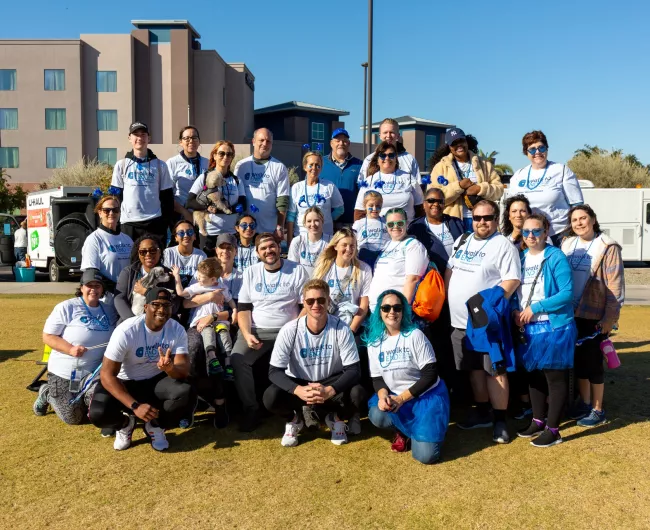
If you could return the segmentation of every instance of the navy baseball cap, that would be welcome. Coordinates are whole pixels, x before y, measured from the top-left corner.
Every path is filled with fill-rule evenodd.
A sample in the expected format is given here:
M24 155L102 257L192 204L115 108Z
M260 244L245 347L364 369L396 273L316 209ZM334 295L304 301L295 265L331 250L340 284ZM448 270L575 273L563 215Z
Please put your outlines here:
M136 122L132 123L129 128L129 134L133 134L135 132L139 130L141 130L148 134L149 134L149 130L147 125L144 123L136 121Z
M342 128L338 128L334 130L331 137L333 140L337 136L341 134L345 135L349 140L350 136L346 129Z
M451 145L455 141L461 139L465 139L466 137L464 132L462 129L454 127L446 131L445 137L445 141L446 145Z

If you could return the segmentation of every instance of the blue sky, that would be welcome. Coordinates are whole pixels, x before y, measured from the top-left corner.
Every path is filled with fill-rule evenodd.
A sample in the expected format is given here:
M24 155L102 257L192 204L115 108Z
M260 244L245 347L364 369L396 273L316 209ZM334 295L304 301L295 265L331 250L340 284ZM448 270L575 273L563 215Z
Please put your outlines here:
M650 17L650 1L548 0L544 2L486 1L443 2L434 0L375 0L374 97L373 120L406 114L456 124L478 138L482 149L500 151L497 161L511 164L515 170L527 163L521 152L521 136L532 129L542 129L549 139L552 160L565 161L585 142L636 154L645 164L650 164L650 139L645 127L650 115L650 33L646 24ZM360 65L367 57L367 0L331 0L324 2L273 0L172 2L167 0L149 1L40 1L2 3L2 30L0 38L78 38L81 33L129 33L132 19L188 19L202 36L203 49L216 49L228 62L245 62L256 77L255 107L262 107L293 99L349 110L345 122L354 140L360 141L363 112L363 70Z

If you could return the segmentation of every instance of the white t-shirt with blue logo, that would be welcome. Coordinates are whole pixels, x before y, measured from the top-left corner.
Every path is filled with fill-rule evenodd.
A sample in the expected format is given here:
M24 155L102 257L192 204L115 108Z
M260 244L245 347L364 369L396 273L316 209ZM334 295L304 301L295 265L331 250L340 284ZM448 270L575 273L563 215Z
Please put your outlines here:
M451 317L451 326L464 330L467 326L468 312L466 304L467 300L481 291L494 287L507 280L521 280L521 263L517 249L508 239L499 233L495 233L488 239L477 239L474 234L470 235L462 246L453 254L448 262L447 267L453 271L449 285L448 295ZM454 248L459 244L460 236L454 244Z
M46 321L43 329L44 333L61 337L71 344L89 347L107 343L110 338L119 317L113 305L102 303L97 307L90 307L85 305L81 296L57 304ZM48 360L48 371L62 378L70 379L72 371L76 369L78 378L93 372L101 362L106 346L100 348L89 350L80 357L74 357L53 349Z
M235 224L239 214L235 212L235 208L239 200L239 197L245 195L245 190L240 178L239 182L231 175L226 178L226 185L220 190L222 195L222 200L231 206L230 207L232 214L216 213L218 214L208 214L206 225L206 231L208 235L218 235L222 233L235 233ZM194 182L189 192L199 196L203 190L204 192L205 182L207 174L203 172Z
M270 365L284 370L287 376L316 383L343 371L343 367L352 365L359 362L358 350L352 333L347 325L334 316L328 314L328 320L325 328L317 335L313 334L306 326L307 316L288 323L282 327L276 339L270 361Z
M160 217L162 213L159 195L160 191L173 188L174 184L170 176L167 165L158 158L142 162L131 159L118 160L114 167L111 185L123 189L123 201L121 207L121 223L144 221Z
M89 235L84 242L82 249L81 271L91 268L98 269L102 276L116 283L122 269L130 264L130 255L133 245L132 239L124 233L114 234L100 228Z
M256 245L252 244L247 247L238 244L234 261L234 267L243 272L246 268L259 262L259 257L255 246Z
M366 217L355 222L352 227L356 234L358 250L365 248L375 252L379 251L392 239L388 234L385 222L385 218L373 219Z
M179 251L179 246L173 246L165 249L163 253L163 260L166 267L170 269L176 264L180 269L181 282L184 288L185 288L189 285L197 270L199 263L206 259L207 255L200 249L194 248L192 254L188 256L183 256Z
M436 225L425 221L427 226L429 230L444 246L448 256L451 256L453 249L454 243L454 239L452 234L444 222Z
M183 206L185 206L189 194L192 187L198 176L204 173L208 169L209 163L208 159L199 155L199 160L200 170L197 175L195 165L189 162L180 153L166 161L171 178L174 184L174 192L175 200Z
M371 190L376 191L382 195L383 199L382 209L380 215L385 216L387 211L392 208L403 208L406 212L408 222L414 219L414 206L423 204L424 198L420 183L420 178L416 179L410 174L398 169L394 174L385 174L378 172L364 180L368 185L360 188L355 205L356 210L364 210L363 200L366 192Z
M298 182L291 187L291 191L289 213L295 214L295 233L307 234L307 229L304 225L304 218L306 211L309 207L316 206L320 208L324 217L323 228L323 232L330 234L334 233L334 228L332 214L332 210L345 206L342 197L337 187L330 181L322 178L318 184L308 187L306 181Z
M592 270L598 258L604 252L606 245L600 235L587 242L576 236L564 240L562 246L562 250L567 257L572 271L573 285L573 301L574 309L578 307L588 280L592 274Z
M361 261L360 263L358 279L355 281L352 280L353 270L351 266L342 268L337 266L335 261L322 279L327 282L330 289L330 299L335 303L340 304L344 302L349 302L358 306L361 298L369 295L372 278L372 271L369 265Z
M382 377L392 394L398 395L407 390L421 378L421 370L428 364L436 362L435 354L431 344L422 331L415 329L407 335L402 334L391 336L384 334L383 340L368 346L368 354L371 377ZM428 389L434 388L439 384L439 380Z
M420 182L421 178L419 166L413 155L405 151L398 155L398 169L405 171L411 175L415 181ZM367 172L370 162L374 155L374 152L368 155L367 155L363 162L359 175L359 179L362 180L367 178Z
M545 248L544 251L534 255L527 251L521 267L522 276L521 283L517 291L519 303L519 310L522 311L528 306L545 299L544 290L544 272L540 273L533 290L533 284L542 264L546 250ZM531 321L535 322L544 320L548 320L548 313L536 313ZM530 304L527 303L528 299L531 294L531 289L533 291Z
M170 347L172 355L188 354L188 346L186 330L176 321L170 318L160 331L154 332L148 329L145 324L145 314L125 320L115 329L104 354L106 358L122 364L117 378L124 380L143 380L150 379L161 373L157 366L159 355L158 347L162 347L163 353Z
M328 234L324 234L320 240L315 242L310 241L307 234L302 234L293 238L289 247L287 259L304 266L310 278L312 274L318 258L327 246L332 236Z
M258 222L257 233L274 232L277 224L277 214L276 199L280 196L290 196L290 191L288 173L286 166L278 160L272 157L264 164L259 164L250 156L237 163L234 172L243 183L247 200L248 213L252 214Z
M244 278L239 294L238 304L249 303L253 305L252 314L252 327L264 329L279 329L287 322L296 318L299 313L298 303L300 303L303 286L310 277L303 266L288 260L283 260L281 269L270 272L266 270L263 263L259 263L248 268L244 271Z

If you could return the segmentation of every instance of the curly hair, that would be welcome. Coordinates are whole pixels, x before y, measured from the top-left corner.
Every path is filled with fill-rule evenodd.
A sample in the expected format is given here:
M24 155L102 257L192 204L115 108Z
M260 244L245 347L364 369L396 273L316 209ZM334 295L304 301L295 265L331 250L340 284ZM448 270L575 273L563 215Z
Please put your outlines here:
M380 306L383 299L388 295L394 295L398 297L403 307L402 314L402 319L400 325L400 331L403 336L408 336L417 326L413 320L413 314L411 308L404 295L400 292L392 288L381 293L377 298L377 305L376 310L372 313L367 321L365 329L361 336L364 344L369 345L377 344L384 336L386 328L381 316Z
M501 233L507 237L511 235L514 230L512 223L509 218L510 209L512 205L516 202L521 202L525 204L527 212L529 216L533 213L528 199L525 195L521 194L517 194L508 198L504 204L504 208L502 216L502 228Z
M451 153L450 146L443 144L435 150L428 162L428 168L433 169L438 162L443 158ZM467 142L469 151L473 153L478 153L478 140L472 134L467 134L465 138Z

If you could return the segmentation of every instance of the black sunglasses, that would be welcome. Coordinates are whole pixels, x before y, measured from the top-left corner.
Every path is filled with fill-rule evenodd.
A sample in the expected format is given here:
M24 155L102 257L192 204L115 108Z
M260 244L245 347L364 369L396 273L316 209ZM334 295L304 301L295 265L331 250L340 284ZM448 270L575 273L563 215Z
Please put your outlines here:
M387 304L380 306L380 308L383 313L388 313L392 310L396 313L400 313L404 310L402 304L396 304L392 305L388 304Z
M472 219L473 219L474 222L479 222L483 220L487 222L491 222L495 220L496 216L495 214L491 214L487 215L473 215Z
M156 247L152 247L150 248L140 249L139 248L138 253L140 256L144 256L148 254L155 255L158 251L159 253L160 249Z
M308 298L304 300L305 304L310 307L314 305L317 301L320 306L324 306L326 302L326 298L324 297L318 297L316 298Z
M387 154L385 153L381 153L378 155L379 157L382 161L386 159L387 158L391 160L394 160L396 157L396 153L392 152Z
M229 157L233 157L235 153L229 152L218 151L216 155L220 158Z
M120 207L108 208L109 207L106 208L102 207L101 210L105 215L108 215L110 213L119 214L120 212Z
M444 199L440 199L429 198L425 199L428 204L444 204Z

